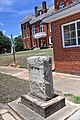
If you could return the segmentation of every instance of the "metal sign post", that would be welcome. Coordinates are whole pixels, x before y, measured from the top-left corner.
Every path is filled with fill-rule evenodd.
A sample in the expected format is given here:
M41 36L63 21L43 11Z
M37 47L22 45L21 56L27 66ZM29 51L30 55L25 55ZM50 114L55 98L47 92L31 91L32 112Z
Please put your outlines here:
M15 54L15 44L12 34L11 35L11 44L13 56L13 60L14 64L16 63Z

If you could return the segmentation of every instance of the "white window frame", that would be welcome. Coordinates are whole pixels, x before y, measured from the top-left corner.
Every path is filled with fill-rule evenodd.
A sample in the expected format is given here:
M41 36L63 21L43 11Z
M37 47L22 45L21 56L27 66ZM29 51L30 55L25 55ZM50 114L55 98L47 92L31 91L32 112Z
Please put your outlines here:
M36 26L34 24L32 27L32 35L35 35L36 33Z
M50 32L52 32L52 24L50 22L49 25Z
M40 32L44 32L44 25L41 21L40 26Z
M27 30L24 34L24 39L27 38L28 38L28 32Z
M25 41L23 42L24 48L26 48L26 42Z
M78 46L78 40L77 27L77 22L80 22L80 20L77 20L66 24L64 24L61 26L62 30L62 38L63 48L67 48L76 47L80 46L79 44ZM75 27L76 35L76 45L66 46L65 45L64 32L64 26L65 26L75 23Z
M53 42L51 42L51 40L52 36L49 36L49 44L53 44Z
M63 9L65 5L64 6L64 2L60 2L59 7L59 9Z

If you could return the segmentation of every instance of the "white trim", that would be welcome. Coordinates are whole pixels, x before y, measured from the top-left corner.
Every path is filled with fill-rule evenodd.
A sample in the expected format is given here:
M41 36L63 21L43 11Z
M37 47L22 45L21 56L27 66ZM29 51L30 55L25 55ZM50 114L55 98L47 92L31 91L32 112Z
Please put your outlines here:
M77 20L66 24L64 24L61 26L62 32L62 38L63 48L67 48L76 47L80 46L79 44L78 46L78 40L77 27L77 22L80 22L80 20ZM64 28L62 27L73 24L74 23L75 23L75 27L76 35L76 45L66 46L65 47L64 34Z
M53 42L51 42L51 40L52 36L49 36L49 44L53 44Z
M37 33L33 36L35 39L44 38L48 35L44 32L40 32L38 33Z
M65 47L64 42L64 34L63 25L61 26L62 30L62 37L63 49Z
M52 32L52 24L50 22L49 25L50 32Z
M64 7L64 9L59 10L52 13L52 15L50 15L42 20L44 21L42 22L51 23L49 22L54 22L55 21L63 18L74 14L78 12L80 12L80 2L77 3L72 5L71 5L68 7Z
M62 2L64 1L60 2L59 7L59 9L63 9L64 7L64 2ZM62 4L63 4L63 5L62 6Z
M40 22L40 32L44 32L44 23Z
M76 21L71 22L61 25L64 26L68 25L79 22L80 20L76 20Z
M32 35L35 35L36 33L36 25L32 25Z

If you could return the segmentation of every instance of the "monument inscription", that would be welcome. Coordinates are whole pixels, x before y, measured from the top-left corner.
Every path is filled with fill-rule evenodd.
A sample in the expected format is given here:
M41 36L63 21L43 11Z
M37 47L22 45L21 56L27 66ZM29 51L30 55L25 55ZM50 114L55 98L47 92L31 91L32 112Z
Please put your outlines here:
M32 57L28 58L28 62L29 76L30 82L29 80L30 84L30 92L31 94L36 96L44 100L48 100L52 98L54 96L53 87L52 71L51 57L50 59L50 57L42 56L34 56L36 57Z

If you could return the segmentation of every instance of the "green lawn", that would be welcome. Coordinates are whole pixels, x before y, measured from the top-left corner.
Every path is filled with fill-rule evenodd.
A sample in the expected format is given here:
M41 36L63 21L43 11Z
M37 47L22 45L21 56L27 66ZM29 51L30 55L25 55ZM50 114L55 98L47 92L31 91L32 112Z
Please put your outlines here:
M29 82L26 80L20 79L9 75L1 74L0 72L0 103L7 103L13 100L14 100L24 94L27 94L29 91Z
M53 49L51 48L48 49L36 50L23 51L19 52L16 53L16 60L18 65L20 65L20 67L25 67L26 69L27 65L27 58L31 56L39 56L46 55L47 57L47 55L52 57L53 59ZM13 58L12 54L2 54L4 55L0 55L0 66L7 66L9 65L13 62Z

